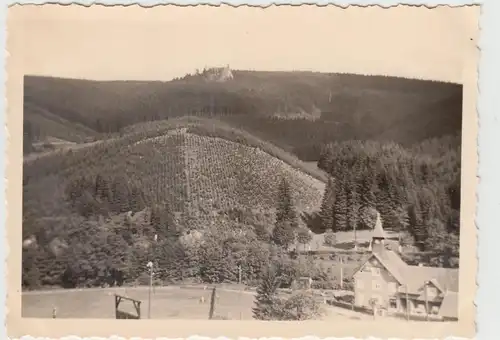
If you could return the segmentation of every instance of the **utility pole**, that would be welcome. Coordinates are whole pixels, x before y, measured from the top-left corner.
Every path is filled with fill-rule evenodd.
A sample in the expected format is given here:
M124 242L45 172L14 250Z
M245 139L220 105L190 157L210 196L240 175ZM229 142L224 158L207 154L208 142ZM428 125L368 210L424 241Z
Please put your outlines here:
M405 287L406 299L406 313L407 321L409 321L409 309L410 305L409 307L408 291L408 286L406 283Z
M154 267L158 267L157 254L157 250L158 236L156 233L154 236L153 251L153 255L152 262L153 260L153 265L151 268L151 277L150 279L153 291L153 294L155 294L155 286L153 283L153 271Z
M340 257L340 288L343 289L343 259L344 258Z
M148 293L148 317L150 320L151 316L151 296L153 277L153 264L150 260L147 265L148 268L150 273L150 277Z
M216 287L214 287L212 291L211 299L210 304L209 316L209 320L213 319L214 314L215 310L216 293Z
M357 222L356 220L353 227L354 231L354 249L356 252L358 248L357 235L357 231L356 226Z
M242 264L238 265L238 283L241 284L242 278L242 270L241 265Z

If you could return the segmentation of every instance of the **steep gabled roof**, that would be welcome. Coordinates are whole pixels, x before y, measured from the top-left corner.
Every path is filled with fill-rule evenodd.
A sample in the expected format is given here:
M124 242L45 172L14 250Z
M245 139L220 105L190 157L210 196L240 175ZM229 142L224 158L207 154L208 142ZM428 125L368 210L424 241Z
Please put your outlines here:
M443 293L447 291L458 292L458 269L432 267L418 266L410 266L405 262L401 258L398 254L393 251L384 249L374 252L364 260L360 266L355 270L354 275L372 258L375 257L389 272L401 285L408 286L401 291L413 294L420 295L424 286L426 281L430 282Z
M449 291L445 293L440 309L438 315L442 317L454 318L458 318L458 293Z
M406 280L408 284L408 288L409 292L417 294L423 287L425 282L429 281L433 284L443 293L447 291L458 292L459 276L458 278L459 269L418 266L408 266Z
M380 252L374 252L362 262L360 266L355 270L353 275L357 274L362 267L372 258L375 257L389 272L400 284L404 284L405 280L405 267L408 265L403 261L393 252L389 250L385 250Z
M439 294L433 297L426 294L425 289L425 284L419 289L420 295L416 298L421 301L425 301L426 299L429 301L434 301L432 300L438 301L443 297L446 291L443 291L435 279L433 279L429 281L429 283L428 287L432 287L433 286L438 289L441 294Z
M391 274L402 284L405 282L407 267L407 265L397 254L390 250L384 249L383 251L374 253L384 265Z

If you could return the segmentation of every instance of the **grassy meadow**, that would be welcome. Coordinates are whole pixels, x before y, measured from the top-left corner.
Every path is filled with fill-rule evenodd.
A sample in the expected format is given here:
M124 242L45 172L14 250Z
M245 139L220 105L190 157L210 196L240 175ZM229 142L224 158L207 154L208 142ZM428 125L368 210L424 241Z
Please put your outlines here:
M57 318L115 318L114 299L114 293L142 301L141 310L142 318L147 318L148 312L148 287L139 287L135 288L122 288L67 290L43 291L23 293L22 302L22 317L51 318L54 306L57 312ZM181 319L207 319L210 307L211 289L168 287L155 287L151 300L151 318L158 319L170 318ZM236 320L241 319L245 320L252 319L252 308L254 296L251 292L220 290L217 292L218 298L216 303L215 316ZM122 300L119 309L123 311L135 314L133 305L130 301ZM199 301L204 297L204 302Z

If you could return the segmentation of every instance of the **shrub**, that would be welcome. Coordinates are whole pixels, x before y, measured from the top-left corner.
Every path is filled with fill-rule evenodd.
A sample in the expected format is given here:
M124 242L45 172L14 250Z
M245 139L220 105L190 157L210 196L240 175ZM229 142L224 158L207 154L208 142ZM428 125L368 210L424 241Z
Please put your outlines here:
M327 246L333 247L335 245L336 241L336 237L332 230L330 229L325 233L324 238L324 244Z
M314 280L311 287L314 289L321 289L332 290L337 288L337 286L334 281L330 280Z
M321 309L319 304L312 295L305 293L301 292L291 296L291 297L285 300L281 300L279 308L282 314L280 320L306 320L315 319L319 317L323 314L323 310Z
M352 304L354 303L354 296L352 295L341 295L336 298L338 301L347 303Z

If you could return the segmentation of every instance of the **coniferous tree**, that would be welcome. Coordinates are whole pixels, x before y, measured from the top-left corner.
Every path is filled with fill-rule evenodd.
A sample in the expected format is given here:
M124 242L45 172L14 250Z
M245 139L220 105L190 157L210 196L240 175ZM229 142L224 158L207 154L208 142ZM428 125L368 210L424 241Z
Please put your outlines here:
M338 183L340 184L336 188L336 193L334 205L334 216L335 226L334 231L343 231L347 230L347 211L348 213L347 204L347 195L346 186L344 180Z
M289 183L287 179L283 177L280 183L278 190L278 203L276 215L276 221L287 221L294 227L298 226L297 214L294 207L293 202L292 191Z
M276 224L273 230L272 237L273 241L276 245L280 246L286 250L288 250L290 246L294 243L295 239L295 231L291 224L287 221L280 221L276 223Z
M257 294L255 298L255 305L252 309L254 318L258 320L276 320L280 318L279 307L280 302L277 294L277 290L280 284L280 277L277 269L273 264L264 274L260 284L257 289Z
M351 185L348 189L346 198L347 204L347 224L348 230L354 230L354 244L357 248L357 229L358 223L359 209L357 199L357 195L355 187L351 181Z
M395 227L391 223L391 216L394 209L392 206L392 204L389 193L389 187L390 185L385 172L379 174L377 181L379 190L378 193L376 205L377 210L380 214L385 228L389 229L393 229Z
M375 194L376 188L372 175L372 173L369 169L365 174L360 187L361 191L360 193L361 203L361 207L365 209L368 208L375 208L376 200Z
M434 250L436 253L433 260L434 264L446 267L453 267L453 258L458 259L459 255L459 237L454 233L448 233L445 224L438 219L429 220L428 231L428 236L425 241L425 248Z
M158 234L167 238L177 239L180 235L181 231L174 218L174 215L168 202L164 202L161 204L156 204L151 208L150 224Z
M334 183L331 177L329 177L325 190L322 201L320 209L319 216L321 220L323 231L330 230L335 231L335 210L334 212L335 204L335 192Z
M278 192L278 204L276 214L276 221L272 236L274 243L286 249L288 249L290 245L294 243L295 239L295 230L298 225L297 216L293 205L292 198L291 189L287 180L283 178L280 184Z
M391 215L391 225L395 226L395 231L397 231L399 235L399 239L401 239L403 233L408 232L409 230L410 219L409 218L408 211L405 207L401 206L398 206L393 212Z

